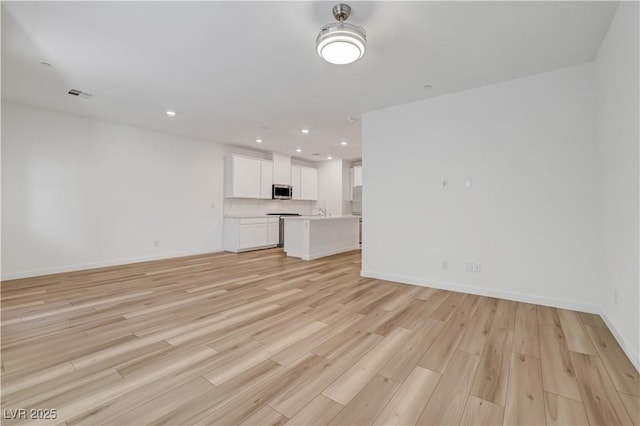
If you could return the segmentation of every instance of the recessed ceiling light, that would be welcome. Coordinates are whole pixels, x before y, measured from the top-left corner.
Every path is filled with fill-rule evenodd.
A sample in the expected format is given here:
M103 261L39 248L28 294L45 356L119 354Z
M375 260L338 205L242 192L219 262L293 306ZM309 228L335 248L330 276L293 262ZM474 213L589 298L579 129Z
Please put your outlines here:
M303 151L302 150L301 148L297 148L296 151L297 152L299 153Z
M175 116L176 114L176 112L174 111L169 110L165 112L167 113L166 114L169 116Z
M340 144L344 146L348 144L347 143L346 141L341 141Z
M261 143L264 141L261 139L256 139L256 143Z
M352 117L347 117L347 119L350 123L354 123L358 120L356 118Z
M424 89L427 90L431 89L432 87L433 86L429 84L425 84L427 85L424 85Z
M300 131L304 134L308 134L310 132L309 129L303 129Z
M334 158L332 156L328 156L327 158L328 160L332 160Z

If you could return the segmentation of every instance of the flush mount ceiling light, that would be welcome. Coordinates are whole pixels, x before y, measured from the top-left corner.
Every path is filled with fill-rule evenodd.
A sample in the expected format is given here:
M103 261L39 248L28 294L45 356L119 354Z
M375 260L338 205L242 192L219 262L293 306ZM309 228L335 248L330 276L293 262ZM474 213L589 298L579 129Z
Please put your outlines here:
M351 7L346 4L338 4L333 7L333 15L338 22L329 24L321 28L316 40L316 46L318 55L328 62L334 64L348 64L356 61L364 55L366 50L366 33L364 28L350 24L345 22L349 17L351 13Z

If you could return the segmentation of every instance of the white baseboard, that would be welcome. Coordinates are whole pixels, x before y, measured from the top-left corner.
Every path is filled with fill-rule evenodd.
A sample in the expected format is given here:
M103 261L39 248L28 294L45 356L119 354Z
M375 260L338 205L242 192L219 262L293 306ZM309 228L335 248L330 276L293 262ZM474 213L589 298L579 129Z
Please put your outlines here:
M472 294L516 301L560 308L584 312L599 314L600 310L596 306L563 299L551 298L529 294L514 292L509 292L501 290L475 287L461 284L430 280L400 275L381 273L375 271L361 270L361 276L416 285Z
M614 324L604 310L603 308L600 313L601 317L624 352L636 369L640 372L640 355L638 351L638 348L634 348L624 337L617 329Z
M1 275L1 280L4 281L23 278L27 278L52 274L78 271L97 268L122 265L157 260L180 257L204 254L220 253L223 250L198 250L192 251L173 253L158 255L143 256L139 257L115 260L95 262L58 267L4 274Z
M341 253L360 249L360 244L353 246L344 248L336 249L318 253L315 253L311 255L303 255L301 258L304 260L312 260Z

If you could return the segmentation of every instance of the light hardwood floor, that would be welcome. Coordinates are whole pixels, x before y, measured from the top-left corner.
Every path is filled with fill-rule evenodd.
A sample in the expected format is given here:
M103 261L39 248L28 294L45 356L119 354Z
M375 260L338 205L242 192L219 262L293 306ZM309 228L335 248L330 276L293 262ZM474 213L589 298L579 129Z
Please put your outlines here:
M286 257L279 248L241 254L221 253L2 282L2 392L3 424L240 424L255 425L278 424L339 425L374 424L523 424L532 425L639 424L640 377L599 317L595 315L359 277L360 251L307 262ZM29 418L31 409L56 409L56 420L10 419L23 408Z

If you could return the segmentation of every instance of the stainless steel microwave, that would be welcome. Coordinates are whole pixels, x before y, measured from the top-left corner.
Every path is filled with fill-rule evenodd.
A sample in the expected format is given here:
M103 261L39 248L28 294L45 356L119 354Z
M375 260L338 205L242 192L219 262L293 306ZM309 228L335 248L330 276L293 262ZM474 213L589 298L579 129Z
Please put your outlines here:
M272 199L289 200L292 198L292 186L288 185L276 184L272 184Z

